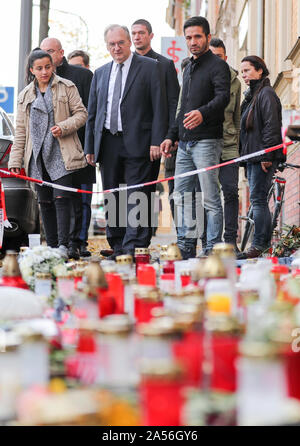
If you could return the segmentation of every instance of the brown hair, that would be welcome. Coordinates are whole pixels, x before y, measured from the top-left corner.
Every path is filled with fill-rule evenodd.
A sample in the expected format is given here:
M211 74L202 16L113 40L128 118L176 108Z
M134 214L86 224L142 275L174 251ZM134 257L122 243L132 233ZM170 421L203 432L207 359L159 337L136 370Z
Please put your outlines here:
M259 87L255 93L252 99L252 104L249 112L247 118L246 125L246 129L249 130L253 128L253 119L254 107L256 103L258 95L265 86L270 86L270 81L268 77L270 73L264 61L264 60L257 56L253 55L251 56L247 56L243 58L241 62L248 62L254 67L256 71L262 70L262 75L261 79L262 79L261 83Z

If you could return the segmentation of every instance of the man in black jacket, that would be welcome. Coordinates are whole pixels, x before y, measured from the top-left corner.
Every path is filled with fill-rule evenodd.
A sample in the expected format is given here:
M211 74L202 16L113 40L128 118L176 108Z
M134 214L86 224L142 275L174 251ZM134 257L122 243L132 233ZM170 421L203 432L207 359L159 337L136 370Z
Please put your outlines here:
M224 111L230 100L230 71L227 63L216 56L209 50L209 44L211 39L209 23L204 17L194 17L187 20L184 25L184 33L189 50L192 55L190 62L184 70L181 105L174 125L161 146L162 153L168 155L174 142L179 139L179 145L176 163L176 175L218 164L220 159L223 146L223 133ZM193 199L192 192L195 186L196 176L188 176L175 180L175 202L178 209L178 216L181 220L178 225L177 235L178 239L178 244L184 259L196 256L197 229L192 219ZM207 216L207 244L206 253L210 252L215 244L221 242L223 225L223 213L220 195L218 177L219 171L215 169L198 175L203 195L202 199Z
M169 130L173 126L177 107L180 88L179 85L176 69L173 61L155 52L151 47L151 42L154 35L152 31L152 26L146 19L139 19L132 24L131 31L132 40L136 50L136 54L157 60L160 64L161 71L167 96L168 116L168 122ZM154 181L158 178L160 167L160 159L153 162L152 165L150 181ZM149 210L149 215L151 215L151 209L153 209L153 199L155 195L156 185L147 187L152 194L152 204ZM169 182L169 195L172 195L174 186L173 183ZM172 203L170 203L172 209ZM172 213L174 215L173 210Z
M60 41L55 38L45 38L41 43L40 47L51 55L54 64L56 68L56 74L73 82L76 86L85 107L88 108L88 103L90 87L93 76L93 74L89 69L69 64L64 56L64 52ZM73 194L73 205L74 217L71 226L70 239L69 256L79 260L79 256L90 256L90 252L86 250L87 243L88 229L90 223L91 213L90 208L87 216L83 214L83 207L82 196L79 194ZM86 190L91 190L91 184L96 183L95 168L89 165L74 175L74 186ZM85 131L85 125L77 131L83 149L84 149Z

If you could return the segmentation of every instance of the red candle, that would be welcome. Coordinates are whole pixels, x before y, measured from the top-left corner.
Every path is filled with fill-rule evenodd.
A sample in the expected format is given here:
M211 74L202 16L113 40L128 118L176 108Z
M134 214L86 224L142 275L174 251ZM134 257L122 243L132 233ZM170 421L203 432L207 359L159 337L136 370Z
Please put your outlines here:
M29 289L29 287L25 281L23 280L21 276L11 277L3 276L0 281L0 286L15 287L23 289Z
M157 375L144 375L139 388L142 414L142 424L145 426L182 426L182 410L185 401L183 391L183 383L180 376L172 375L172 373L162 372Z
M175 274L175 267L174 262L173 260L169 260L165 262L163 266L163 273L166 274Z
M155 288L147 286L135 286L134 303L134 314L136 323L145 323L149 322L152 318L152 312L153 308L163 307L163 302L159 290Z
M98 302L99 318L102 318L109 315L114 314L115 314L116 310L116 301L112 295L111 296L111 291L108 289L98 288Z
M138 271L138 266L142 264L149 264L150 262L150 258L149 249L147 248L135 248L135 254L136 272L137 275Z
M300 352L295 352L288 348L284 353L284 357L286 374L288 391L288 396L300 400L300 378L299 380L300 372Z
M107 292L115 301L115 307L114 314L123 314L124 312L124 287L123 282L121 278L118 274L114 273L106 273L105 275L108 286Z
M138 266L137 264L137 280L139 285L145 285L149 286L156 287L156 272L154 267L150 265L143 264L139 264Z

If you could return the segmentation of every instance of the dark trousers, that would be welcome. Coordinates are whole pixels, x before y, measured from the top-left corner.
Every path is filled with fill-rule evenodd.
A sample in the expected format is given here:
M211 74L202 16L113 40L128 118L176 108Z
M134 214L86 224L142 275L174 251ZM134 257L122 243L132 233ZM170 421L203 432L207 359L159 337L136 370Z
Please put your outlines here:
M54 248L61 245L68 246L69 242L70 222L71 196L74 195L70 192L49 187L36 185L36 189L46 236L47 245ZM72 187L72 174L60 178L52 182L56 184L65 186ZM46 171L43 171L43 179L46 181L52 181Z
M135 247L145 247L149 246L150 236L151 238L148 217L148 202L149 192L145 188L141 188L105 195L105 203L107 224L106 231L107 239L112 249L116 252L124 252L133 254ZM127 154L126 149L124 145L122 136L112 135L109 131L105 131L102 138L101 149L99 160L104 190L109 189L116 188L123 184L133 185L145 182L150 178L151 172L151 164L150 159L142 157L133 158ZM139 195L142 191L143 195Z
M148 210L149 228L151 228L151 231L149 231L149 239L147 243L147 246L150 246L152 234L156 232L157 227L158 223L158 219L154 214L153 209L154 211L154 203L155 197L156 185L151 185L153 186L147 186L148 200ZM159 159L152 162L151 161L151 166L149 180L147 181L156 181L159 175L161 159Z
M250 201L253 206L254 236L252 246L263 251L269 247L270 245L272 233L270 212L267 200L268 192L270 188L273 176L277 166L277 163L273 162L273 165L269 168L267 173L264 172L261 167L261 163L247 163L247 176L249 184L250 194Z
M219 175L219 180L221 184L224 197L224 216L225 224L224 241L227 243L236 243L238 227L239 199L238 189L239 173L239 166L236 164L232 164L227 166L220 168ZM223 162L221 159L221 163Z
M70 245L78 249L81 243L80 237L81 227L82 229L83 211L82 196L78 193L73 193L71 200L71 211L70 234ZM73 183L73 187L81 188L81 184Z
M81 198L82 200L82 224L79 239L80 237L80 244L84 246L87 246L88 234L91 218L91 210L92 194L82 194ZM81 187L82 190L92 191L93 189L93 183L89 183L91 184L82 184Z

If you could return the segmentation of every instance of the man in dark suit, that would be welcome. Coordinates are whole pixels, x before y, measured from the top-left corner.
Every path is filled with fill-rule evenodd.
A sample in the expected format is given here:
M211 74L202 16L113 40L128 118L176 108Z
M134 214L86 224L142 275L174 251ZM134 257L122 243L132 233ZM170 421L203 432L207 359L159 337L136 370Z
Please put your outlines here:
M167 95L168 119L168 126L170 130L174 123L178 101L179 93L180 89L176 69L173 61L155 52L151 47L151 42L154 36L151 25L146 19L139 19L132 24L131 31L132 40L137 54L157 60L160 64L161 71ZM153 163L151 171L151 181L156 180L159 174L160 166L160 159ZM169 196L172 195L174 187L174 181L168 183L169 189ZM148 188L152 193L153 198L156 189L155 185ZM166 158L165 163L165 169L167 170L168 165L172 159ZM174 204L172 200L170 204L171 206L172 214L174 217Z
M93 165L99 161L104 189L113 189L126 182L128 186L146 182L150 177L152 162L160 158L159 145L164 137L167 127L166 96L162 81L158 62L130 53L131 41L129 32L126 27L118 25L111 25L105 31L104 36L107 47L114 61L101 67L95 71L91 87L88 110L89 114L86 129L85 150L87 162ZM114 252L112 259L123 253L134 255L135 247L145 247L149 245L149 231L147 214L148 206L147 199L148 193L146 189L129 189L126 200L120 201L119 193L114 195L116 201L114 209L108 208L107 217L107 239ZM137 192L144 192L143 196L139 194L142 203L141 215L138 221L133 219L137 201ZM126 202L126 220L124 225L119 206ZM109 201L113 203L112 197L106 197Z
M56 74L61 77L71 80L76 86L79 92L81 98L86 109L88 106L89 93L93 74L89 69L69 64L64 56L64 52L60 41L55 38L45 38L41 43L40 47L51 55L54 64L56 68ZM83 203L81 194L73 194L72 200L73 202L73 220L71 226L70 239L69 256L79 260L79 255L87 257L91 253L86 249L87 244L88 230L90 221L83 212ZM74 175L74 186L86 190L91 190L92 184L96 182L95 168L89 165ZM85 125L79 129L77 133L83 148L84 148L85 132ZM83 215L85 217L83 222Z

